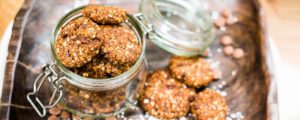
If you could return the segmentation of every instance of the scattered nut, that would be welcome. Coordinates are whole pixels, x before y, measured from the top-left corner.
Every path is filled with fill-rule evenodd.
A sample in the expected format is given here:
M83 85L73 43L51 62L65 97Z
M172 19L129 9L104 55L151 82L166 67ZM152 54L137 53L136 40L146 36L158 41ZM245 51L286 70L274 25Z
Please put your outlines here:
M228 35L225 35L221 37L221 44L225 46L228 45L232 44L233 42L233 41L232 37Z
M244 55L244 50L240 48L236 48L233 53L233 57L237 59L239 59L243 57Z
M53 115L49 116L47 120L59 120L57 116L56 115Z
M64 110L61 112L61 117L62 119L66 119L70 118L70 113Z
M234 50L233 46L225 46L223 49L225 55L229 55L228 56L233 54Z
M49 113L53 115L59 115L61 111L61 109L57 107L54 107L49 109Z

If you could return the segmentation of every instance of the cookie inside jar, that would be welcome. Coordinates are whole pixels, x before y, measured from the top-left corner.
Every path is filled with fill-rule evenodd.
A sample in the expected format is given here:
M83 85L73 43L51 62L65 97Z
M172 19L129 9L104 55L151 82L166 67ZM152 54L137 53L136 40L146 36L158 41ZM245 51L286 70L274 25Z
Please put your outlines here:
M72 112L92 115L109 114L113 114L125 106L126 102L132 99L127 96L135 96L133 91L140 85L137 83L131 86L131 82L142 82L142 78L138 75L142 74L145 68L143 52L144 47L140 30L133 25L128 17L127 11L121 8L111 6L89 5L76 10L77 14L70 19L62 25L56 37L53 47L58 64L62 66L64 73L70 76L75 76L66 81L63 82L64 90L64 97L62 100L68 110Z

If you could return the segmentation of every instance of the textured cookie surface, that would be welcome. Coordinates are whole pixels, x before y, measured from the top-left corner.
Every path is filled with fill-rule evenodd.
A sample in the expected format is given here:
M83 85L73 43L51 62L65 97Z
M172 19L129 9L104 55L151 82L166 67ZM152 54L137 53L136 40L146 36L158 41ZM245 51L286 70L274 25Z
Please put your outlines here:
M137 60L141 53L141 47L133 31L128 28L124 26L116 25L104 25L100 26L100 32L98 32L97 37L99 40L100 38L102 42L101 51L104 55L104 57L115 64L126 64L133 65Z
M182 81L189 86L194 87L199 87L208 85L213 79L213 73L211 69L209 64L202 58L198 57L190 57L192 58L185 57L173 56L170 60L170 64L169 68L172 74L175 78L180 80Z
M110 6L109 6L92 5L85 7L82 12L84 16L88 17L99 24L119 24L125 22L127 18L126 13L127 13L124 9Z
M70 69L77 74L78 74L84 77L98 79L103 79L117 76L121 74L131 68L127 65L114 64L106 59L101 55L96 56L93 60L82 67L78 68Z
M197 94L194 101L191 104L191 109L193 114L196 119L197 120L210 120L208 119L215 120L226 120L226 114L228 110L228 108L224 97L222 96L217 92L210 89L207 89Z
M61 33L55 42L55 51L58 57L62 64L69 68L80 67L92 60L92 58L98 54L100 49L101 44L100 40L95 38L96 36L97 31L98 27L96 23L93 22L89 19L85 17L81 17L76 19L75 19L67 24L61 29Z
M187 88L187 86L177 81L173 78L171 76L167 71L159 70L161 71L156 71L151 74L146 81L143 93L140 98L140 102L145 111L149 113L149 114L161 119L169 119L178 118L186 115L189 111L189 103L195 94L195 92L193 89Z

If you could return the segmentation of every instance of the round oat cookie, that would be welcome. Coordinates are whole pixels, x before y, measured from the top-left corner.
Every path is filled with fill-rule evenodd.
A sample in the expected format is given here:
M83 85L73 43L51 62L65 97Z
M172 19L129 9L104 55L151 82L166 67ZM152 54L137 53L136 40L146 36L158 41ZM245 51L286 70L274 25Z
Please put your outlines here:
M127 64L132 65L136 62L139 57L141 53L141 47L139 42L133 31L128 28L128 27L117 25L101 25L100 27L100 31L98 32L97 37L98 38L102 41L101 51L104 55L104 57L108 59L111 62L115 64Z
M170 63L169 68L172 74L175 78L180 80L182 81L189 86L194 87L199 87L208 85L213 79L213 73L210 67L209 63L206 62L203 58L197 57L184 57L174 56L170 59Z
M141 105L142 105L143 109L151 115L161 119L171 119L178 118L184 116L188 113L190 108L189 105L190 100L193 99L193 98L195 94L195 90L187 87L187 86L177 81L170 75L168 71L161 70L153 72L146 81L143 91L139 100Z
M210 119L215 120L226 120L226 114L228 110L228 107L226 103L225 98L215 91L210 89L207 89L197 94L194 101L191 104L191 110L196 120L206 120Z
M86 7L85 7L82 12L84 16L88 17L94 21L100 24L119 24L125 22L127 18L126 13L128 12L123 9L117 7L109 6L91 5Z
M92 60L92 58L98 54L100 49L101 43L99 39L96 39L96 35L98 27L96 23L94 23L90 20L89 19L84 17L80 17L80 18L75 19L65 25L61 30L61 32L58 38L56 39L55 44L55 51L58 58L61 62L61 63L67 67L71 68L80 67Z
M88 38L81 38L75 37L77 38L72 38L68 37L64 39L65 38L58 37L55 43L55 51L61 63L65 66L71 68L80 67L92 60L93 57L99 53L99 51L101 44L99 41L90 39Z

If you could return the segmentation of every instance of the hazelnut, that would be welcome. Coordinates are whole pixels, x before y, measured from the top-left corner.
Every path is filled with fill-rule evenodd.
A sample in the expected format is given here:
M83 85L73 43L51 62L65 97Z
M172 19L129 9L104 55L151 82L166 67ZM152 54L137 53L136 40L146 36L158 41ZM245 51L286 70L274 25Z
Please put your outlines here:
M62 110L61 117L64 119L68 119L70 117L70 113L64 110L63 112Z
M228 46L224 47L224 51L223 49L225 55L232 55L234 51L234 50L233 46Z
M61 111L61 109L57 107L54 107L49 109L49 113L52 115L59 115Z
M59 120L57 116L56 115L53 115L49 116L47 120Z
M233 43L232 37L228 35L225 35L221 37L221 44L224 45L229 45Z

